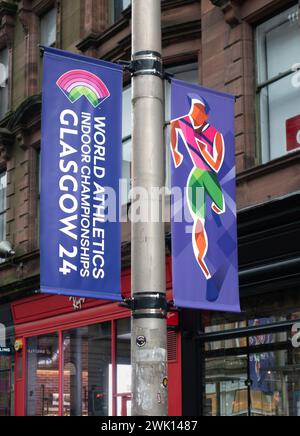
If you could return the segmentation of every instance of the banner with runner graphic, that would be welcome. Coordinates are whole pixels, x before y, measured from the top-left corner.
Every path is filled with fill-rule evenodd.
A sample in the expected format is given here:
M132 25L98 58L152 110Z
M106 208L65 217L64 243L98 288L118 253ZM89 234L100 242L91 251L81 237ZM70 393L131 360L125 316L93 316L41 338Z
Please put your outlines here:
M236 186L234 116L235 97L177 80L172 80L171 158L172 188L172 245L173 267L173 285L175 304L180 307L236 312L240 312L238 273L236 205Z
M119 208L119 181L121 176L122 124L122 67L95 59L46 47L44 55L42 117L41 174L40 247L41 255L41 292L73 296L117 300L121 299L120 281L121 273L121 234L119 217L108 215L109 205L113 202L115 212Z

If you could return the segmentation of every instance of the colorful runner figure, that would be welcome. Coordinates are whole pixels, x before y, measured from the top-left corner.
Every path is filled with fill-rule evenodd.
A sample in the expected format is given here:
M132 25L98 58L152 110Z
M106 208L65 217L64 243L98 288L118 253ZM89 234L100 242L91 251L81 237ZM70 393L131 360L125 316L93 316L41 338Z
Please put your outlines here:
M188 189L188 202L190 211L194 220L193 231L193 248L195 257L203 273L207 280L211 279L211 274L205 260L208 248L209 242L205 227L206 213L206 195L209 195L212 201L212 209L216 214L221 215L225 213L226 209L225 201L217 175L221 169L224 161L225 153L225 148L224 139L221 133L208 123L210 108L205 99L199 95L195 94L189 94L188 96L191 109L189 114L181 118L171 121L171 145L172 155L176 169L182 164L183 156L178 150L179 135L180 135L188 151L194 166L191 172L187 183ZM215 301L218 296L211 296L210 301Z

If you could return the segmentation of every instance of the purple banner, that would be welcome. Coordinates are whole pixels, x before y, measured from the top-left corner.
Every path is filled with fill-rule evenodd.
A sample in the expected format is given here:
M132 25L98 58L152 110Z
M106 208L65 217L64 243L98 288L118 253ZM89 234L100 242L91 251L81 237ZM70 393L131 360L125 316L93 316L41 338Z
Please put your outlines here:
M172 86L171 156L172 174L172 246L173 268L173 285L175 304L180 307L233 312L240 312L238 272L236 211L236 173L235 168L234 97L180 81L174 80Z

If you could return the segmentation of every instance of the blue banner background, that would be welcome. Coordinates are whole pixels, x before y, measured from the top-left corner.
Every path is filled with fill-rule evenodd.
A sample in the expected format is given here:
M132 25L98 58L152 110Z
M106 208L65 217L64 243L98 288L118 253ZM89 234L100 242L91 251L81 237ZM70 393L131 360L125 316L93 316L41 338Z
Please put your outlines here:
M175 204L172 197L172 250L174 299L177 306L181 307L233 312L240 312L238 272L236 208L236 190L234 112L235 98L231 95L218 92L182 81L172 80L172 94L171 113L172 120L181 119L189 114L191 107L191 103L188 96L192 94L204 99L208 104L210 108L208 123L223 135L225 146L225 155L223 164L217 176L225 200L226 212L220 216L212 211L212 200L205 191L206 208L205 227L209 242L207 254L205 260L211 274L211 278L207 279L198 265L193 249L193 234L186 229L193 227L193 220L187 206L187 194L184 205ZM178 141L178 151L183 155L183 160L180 166L176 169L171 153L172 188L179 187L183 190L187 190L188 182L191 172L196 168L190 157L190 153L179 134ZM188 218L184 212L183 207L188 211ZM207 298L211 295L218 296L213 299Z
M109 63L53 49L45 49L44 58L42 124L41 165L41 196L40 229L41 271L41 291L47 293L114 300L121 300L121 234L119 217L113 222L93 223L94 206L99 204L92 194L96 191L94 183L114 189L116 196L116 206L118 211L119 199L119 180L121 176L121 162L122 140L121 126L122 120L122 96L123 78L122 67ZM58 79L64 74L73 70L83 70L93 74L102 80L111 93L96 109L84 95L73 104L57 85ZM91 172L90 187L91 191L90 196L91 207L89 216L90 225L89 245L89 267L84 269L90 272L80 273L84 270L82 252L82 232L81 219L84 214L82 208L82 177L81 170L83 166L88 166ZM95 176L93 166L95 152L93 135L96 131L94 117L105 117L105 160L102 164L106 174L100 179ZM60 188L61 178L68 173L61 172L61 158L62 146L60 142L61 127L79 130L78 134L64 134L64 141L77 151L64 158L64 169L71 161L69 174L74 175L75 164L79 166L75 176L78 183L78 192L71 192L75 185L71 180L64 182L69 192L62 192ZM81 124L83 112L91 115L91 163L82 162L82 139ZM60 206L61 197L68 193L77 198L79 208L72 214L66 214ZM75 214L79 217L70 223L77 228L71 230L72 234L76 234L76 240L60 230L65 227L60 221ZM75 111L79 119L78 127L72 127L73 116L67 115L63 118L69 125L61 125L60 117L63 110ZM69 264L63 263L64 259L71 262L77 268L64 275L60 270ZM95 257L94 252L103 250L95 245L100 242L104 244L104 256ZM72 200L66 200L64 205L71 210L73 205ZM73 258L65 254L73 255L77 249L78 254ZM101 229L93 234L93 228Z

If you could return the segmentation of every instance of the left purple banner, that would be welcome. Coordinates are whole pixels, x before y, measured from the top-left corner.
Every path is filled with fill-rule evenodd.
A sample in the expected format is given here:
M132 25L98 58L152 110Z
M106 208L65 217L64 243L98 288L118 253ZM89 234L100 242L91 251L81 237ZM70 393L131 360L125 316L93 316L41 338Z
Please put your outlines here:
M42 118L41 167L40 249L41 255L41 291L45 293L111 300L121 300L121 233L119 216L108 216L108 207L111 201L115 204L114 210L118 210L119 200L119 181L121 177L122 124L122 97L123 75L122 67L106 62L46 47L44 55Z
M240 312L238 272L236 208L236 189L234 115L235 100L233 96L221 93L185 82L174 80L172 84L171 158L172 172L172 243L174 300L178 307L194 308L219 311Z

